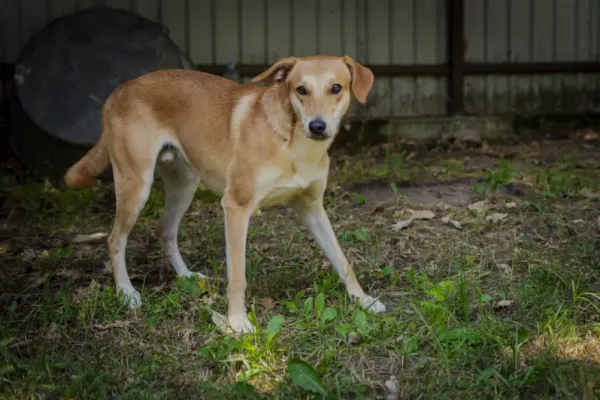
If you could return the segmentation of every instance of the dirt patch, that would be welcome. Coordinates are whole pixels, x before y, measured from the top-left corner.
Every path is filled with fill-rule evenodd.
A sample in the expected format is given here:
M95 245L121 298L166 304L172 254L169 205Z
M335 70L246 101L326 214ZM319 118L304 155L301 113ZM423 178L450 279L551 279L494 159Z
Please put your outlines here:
M343 189L365 196L367 202L375 203L392 201L398 196L402 196L406 202L413 204L431 204L441 202L453 206L464 206L473 202L475 198L479 197L473 190L474 186L482 182L481 179L465 177L450 180L419 183L411 182L395 182L396 194L392 188L392 182L378 180L346 185ZM509 185L498 187L494 197L505 198L524 195L528 190L527 186L519 184L509 184Z

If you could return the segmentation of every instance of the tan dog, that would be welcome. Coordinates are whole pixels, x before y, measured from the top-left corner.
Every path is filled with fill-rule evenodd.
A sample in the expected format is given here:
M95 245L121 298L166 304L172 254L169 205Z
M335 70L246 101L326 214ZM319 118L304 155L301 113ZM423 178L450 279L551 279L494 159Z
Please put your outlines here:
M373 84L373 73L350 57L315 56L303 58L282 58L251 82L274 81L272 86L244 85L210 74L188 70L167 70L152 72L122 84L108 98L103 106L101 139L65 176L66 185L73 188L88 187L94 184L94 178L112 162L117 205L114 227L108 239L109 254L117 289L133 309L141 304L140 295L131 284L126 268L125 253L128 236L147 199L156 170L162 179L165 191L165 208L160 225L160 238L177 276L189 276L195 273L188 270L178 249L177 234L180 220L188 208L201 181L212 191L222 196L221 203L224 211L226 239L228 322L235 332L250 332L254 329L248 318L245 305L246 280L245 275L246 241L250 217L255 209L286 203L297 211L323 252L332 263L352 298L357 298L362 306L374 312L385 312L385 304L365 294L338 243L323 205L329 166L328 148L338 132L340 122L349 107L352 93L363 104Z

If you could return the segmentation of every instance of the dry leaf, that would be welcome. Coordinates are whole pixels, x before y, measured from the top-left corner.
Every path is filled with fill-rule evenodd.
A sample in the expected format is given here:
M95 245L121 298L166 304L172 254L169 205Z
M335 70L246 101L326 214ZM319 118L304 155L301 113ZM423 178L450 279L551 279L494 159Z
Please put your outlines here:
M416 210L418 211L412 210L408 210L411 214L411 219L414 220L428 220L432 219L436 216L435 215L432 211L428 210Z
M56 274L63 277L64 277L68 279L74 279L79 278L82 274L81 270L75 269L69 269L63 268Z
M385 385L386 389L385 394L385 400L398 400L400 397L399 383L398 382L397 377L392 375L386 380Z
M502 300L497 303L496 308L506 308L511 306L515 303L514 302L513 300Z
M458 142L474 144L477 144L481 143L482 139L481 135L478 131L472 130L462 130L454 133L453 136Z
M518 207L517 206L516 202L510 202L505 204L505 207L510 209L514 208Z
M88 234L80 234L74 237L72 241L74 243L87 243L96 241L101 240L107 237L108 235L107 233L101 232L96 232L98 233Z
M446 224L449 224L453 226L458 229L461 229L461 223L455 220L450 219L450 217L446 216L442 218L442 222Z
M594 191L588 188L583 188L582 190L581 188L580 194L581 196L592 199L596 199L600 198L600 193Z
M40 286L47 281L48 277L48 274L40 274L42 275L35 274L35 279L31 279L29 288L36 288Z
M598 135L596 132L589 130L584 134L583 139L589 141L596 140L598 139Z
M510 270L510 266L508 264L504 263L499 263L501 264L497 264L497 267L503 272L509 272Z
M131 323L130 321L122 320L118 320L111 323L105 324L96 324L92 326L97 330L106 330L116 328L123 328L128 327Z
M227 317L213 310L209 309L211 313L211 318L213 322L218 328L222 333L231 333L232 331L228 323Z
M407 220L400 220L393 225L392 228L394 231L398 231L408 227L409 226L410 226L413 220L411 219Z
M275 308L276 304L271 298L263 298L258 302L266 309L271 309Z
M206 305L209 306L211 306L214 302L214 300L218 297L217 293L213 293L212 295L208 296L209 295L203 296L201 298L201 302Z
M573 220L572 223L575 224L580 224L584 223L584 220L580 219L575 219L577 220Z
M348 336L348 344L352 345L356 345L360 343L361 340L359 335L355 332L353 330Z
M597 226L599 230L600 228L600 217L598 217L597 220Z
M29 262L35 259L37 256L36 252L32 249L25 249L20 255L23 261L25 262Z
M44 191L50 193L59 193L59 190L54 187L48 178L45 178L44 183Z
M505 219L508 215L509 214L503 213L495 213L490 215L485 218L488 222L496 223Z
M438 202L437 205L437 207L445 211L451 208L453 207L447 204L442 202Z
M411 213L411 217L407 220L400 220L393 225L392 228L395 232L396 231L406 228L411 225L414 220L429 220L434 219L435 215L432 211L428 210L407 210Z
M488 210L489 206L486 200L484 200L468 205L469 210L478 214L482 213Z
M44 335L45 339L52 340L60 339L61 337L61 333L59 330L55 322L51 323L47 331Z

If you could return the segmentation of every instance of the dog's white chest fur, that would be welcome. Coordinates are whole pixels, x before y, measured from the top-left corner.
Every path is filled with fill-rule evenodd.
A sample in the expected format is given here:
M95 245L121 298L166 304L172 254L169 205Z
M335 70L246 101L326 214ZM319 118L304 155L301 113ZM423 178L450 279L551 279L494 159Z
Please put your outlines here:
M294 172L290 173L278 167L272 166L264 166L259 172L257 179L257 196L259 207L268 207L278 205L284 205L307 189L312 182L322 177L319 169L312 166L301 166L294 168Z
M258 207L264 208L276 205L284 205L309 188L313 182L326 178L328 171L328 159L327 154L328 142L318 142L308 138L300 127L294 134L293 144L289 147L282 148L281 159L288 162L282 161L263 165L259 171L256 180Z

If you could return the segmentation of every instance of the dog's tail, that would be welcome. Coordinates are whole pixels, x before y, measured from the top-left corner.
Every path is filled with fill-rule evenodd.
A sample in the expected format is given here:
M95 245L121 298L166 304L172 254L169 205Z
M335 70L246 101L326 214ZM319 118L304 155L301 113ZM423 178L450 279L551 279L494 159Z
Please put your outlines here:
M71 188L87 188L93 186L95 182L94 178L104 170L110 162L110 158L108 149L105 144L102 136L99 141L74 165L66 172L64 179L67 186Z

